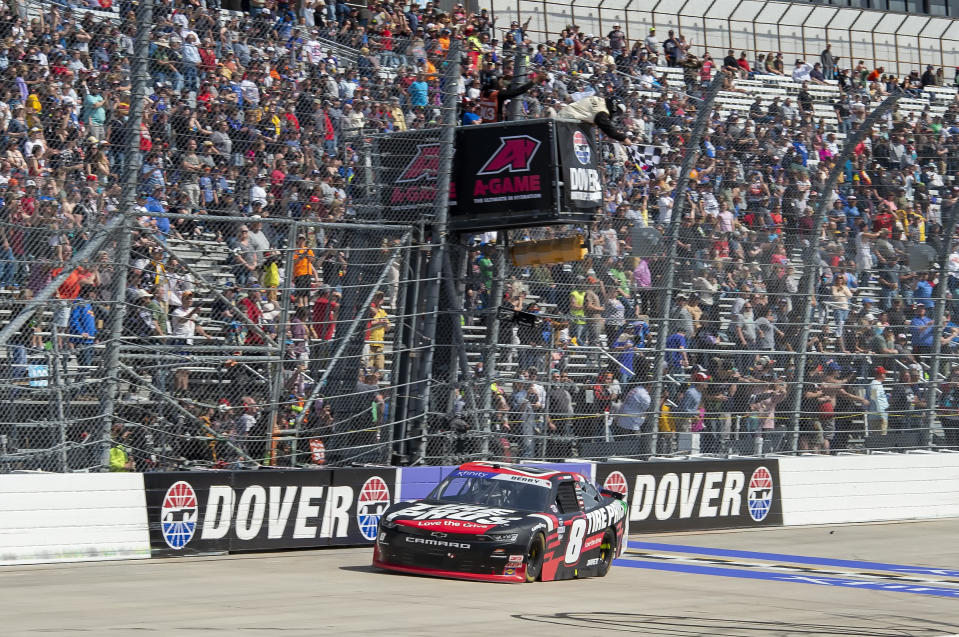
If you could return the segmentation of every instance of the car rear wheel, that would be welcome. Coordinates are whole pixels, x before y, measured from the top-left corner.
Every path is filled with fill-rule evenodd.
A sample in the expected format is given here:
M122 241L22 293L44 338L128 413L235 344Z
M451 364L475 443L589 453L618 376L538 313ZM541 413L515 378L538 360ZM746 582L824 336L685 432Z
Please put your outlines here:
M597 566L597 577L603 577L608 573L611 566L616 546L616 539L615 534L612 529L607 529L600 545L600 551L599 562Z
M544 537L541 533L537 533L532 539L527 550L526 561L526 582L533 582L540 578L542 570L545 550L545 541Z

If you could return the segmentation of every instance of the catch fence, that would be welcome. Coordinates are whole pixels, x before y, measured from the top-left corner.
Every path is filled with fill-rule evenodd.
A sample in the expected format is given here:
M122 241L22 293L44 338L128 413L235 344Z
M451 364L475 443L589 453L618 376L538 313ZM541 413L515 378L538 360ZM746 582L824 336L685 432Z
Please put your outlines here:
M272 21L220 12L190 14L188 34L174 33L153 3L140 2L135 15L78 11L68 18L52 5L30 4L27 17L44 16L38 32L74 19L92 38L78 65L47 53L52 80L27 64L6 73L12 88L20 72L26 91L4 141L0 339L6 354L0 384L0 470L135 470L388 463L446 464L471 458L542 459L894 450L957 446L959 379L954 373L959 331L952 323L959 257L952 243L959 149L942 134L956 114L955 92L938 86L889 99L827 83L802 87L782 77L719 78L710 94L710 77L664 66L611 68L602 60L558 54L531 69L549 79L519 100L525 117L549 117L568 98L608 86L628 108L617 125L634 133L630 147L604 141L606 199L595 224L458 235L447 232L445 216L461 71L470 79L475 55L461 67L460 41L369 59L347 33L321 26L274 36ZM520 241L582 235L591 249L584 261L512 267L507 249ZM170 53L195 43L219 62L192 67ZM229 51L212 37L219 25L245 35ZM123 57L130 59L130 78L112 68Z

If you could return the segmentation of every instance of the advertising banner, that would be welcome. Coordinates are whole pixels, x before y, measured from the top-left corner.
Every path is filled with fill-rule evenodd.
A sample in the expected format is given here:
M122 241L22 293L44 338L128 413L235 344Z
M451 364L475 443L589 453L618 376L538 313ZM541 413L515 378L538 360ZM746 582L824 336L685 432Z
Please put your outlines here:
M456 205L450 209L453 215L503 215L507 220L512 213L527 212L546 212L555 208L554 185L552 124L551 120L532 120L517 123L461 127L456 130L456 154L455 161Z
M436 196L440 149L440 128L418 131L393 133L376 139L374 159L379 168L378 173L382 177L381 202L385 211L397 219L409 219L409 212L429 209Z
M374 468L322 470L291 470L235 472L154 473L144 475L152 556L173 556L209 553L369 544L374 539L380 515L392 501L396 488L396 469Z
M778 461L773 459L752 460L603 463L596 464L596 482L606 488L625 493L629 504L629 516L632 532L657 531L681 531L783 525L782 496Z
M556 122L557 146L561 167L563 186L563 210L571 211L580 210L595 210L601 206L603 199L603 189L598 164L600 151L595 139L594 127L589 124L576 124L564 122Z
M225 536L215 537L208 531L205 538L201 537L204 521L212 528L217 526L218 520L206 521L211 490L222 493L224 489L232 489L232 472L186 472L182 473L143 473L151 549L153 557L168 555L190 555L229 552L229 542ZM228 516L227 523L232 525L232 512Z

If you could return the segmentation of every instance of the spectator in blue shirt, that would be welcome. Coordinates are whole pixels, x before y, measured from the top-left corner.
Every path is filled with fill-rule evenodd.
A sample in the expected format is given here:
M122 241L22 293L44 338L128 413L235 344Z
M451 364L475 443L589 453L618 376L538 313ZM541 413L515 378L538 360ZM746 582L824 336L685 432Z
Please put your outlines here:
M845 208L844 209L847 225L850 228L856 228L855 224L862 216L857 206L857 199L853 194L847 197Z
M474 105L464 110L462 118L462 125L470 125L482 123L482 119L478 113L479 107L478 105Z
M666 361L671 371L676 371L680 372L684 369L689 366L686 350L687 345L686 330L683 326L678 326L675 332L667 338L665 346L667 350L666 355Z
M952 311L946 310L944 314L944 324L941 335L942 343L942 351L945 353L954 354L959 348L959 326L952 319Z
M78 364L82 366L92 366L93 360L95 339L97 332L95 315L92 306L88 300L93 292L93 286L82 285L79 296L74 300L69 317L69 332L71 336L71 342L76 351Z
M934 301L932 297L933 293L933 287L926 274L920 274L913 294L913 299L916 304L920 304L927 309L932 309L934 306Z
M935 331L933 328L933 320L926 315L926 306L918 303L915 307L916 314L910 322L910 330L912 338L913 349L913 353L917 355L927 354L931 353Z
M615 353L615 357L620 364L619 370L620 382L623 383L629 382L635 374L637 359L641 354L639 349L627 333L623 332L618 336L617 340L613 342L611 348Z
M410 102L413 107L423 107L427 106L428 100L428 85L425 79L425 74L419 73L416 80L409 86Z
M156 228L161 235L158 239L163 240L170 232L171 226L169 217L163 216L166 212L162 203L163 192L161 188L157 187L154 191L154 195L146 198L146 210L155 214L152 218L156 223Z

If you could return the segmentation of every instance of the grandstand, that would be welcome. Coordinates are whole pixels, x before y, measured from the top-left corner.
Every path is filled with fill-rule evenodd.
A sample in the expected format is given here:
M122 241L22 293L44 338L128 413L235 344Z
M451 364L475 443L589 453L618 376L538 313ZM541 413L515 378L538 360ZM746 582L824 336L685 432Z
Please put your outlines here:
M754 18L745 67L735 58L744 42L747 10L763 16L782 2L733 9L723 29L712 3L699 24L651 8L577 7L565 18L552 4L525 2L473 15L460 5L442 11L397 4L330 4L296 15L286 2L242 12L178 0L172 3L19 3L0 14L3 154L0 166L0 340L7 354L0 372L0 471L275 466L391 462L438 463L482 456L545 458L711 454L866 452L959 446L955 365L959 328L952 322L959 267L951 210L959 196L959 100L951 77L953 20L935 17L915 33L917 51L907 53L883 35L889 12L851 22L843 9L811 6L798 22L783 21L774 44L762 18ZM523 118L550 117L564 104L593 92L614 95L627 106L617 125L631 133L629 147L604 138L606 204L593 227L534 228L451 238L449 274L437 260L445 233L432 199L400 211L384 207L385 177L478 102L480 86L510 72L527 45L531 71L547 80L519 99ZM506 265L507 242L587 232L593 249L585 261L522 269ZM842 57L822 79L810 75L828 41ZM682 157L699 152L687 193L676 191ZM640 253L640 228L656 229L665 239L653 253ZM502 307L538 313L535 328L511 322ZM401 132L413 140L403 153L384 153L384 140ZM869 131L860 125L889 96L894 105ZM748 67L766 52L782 53L780 68ZM873 19L871 56L853 38ZM692 139L693 122L705 109L707 138ZM706 90L716 76L723 83L710 110ZM671 223L678 199L687 214Z

